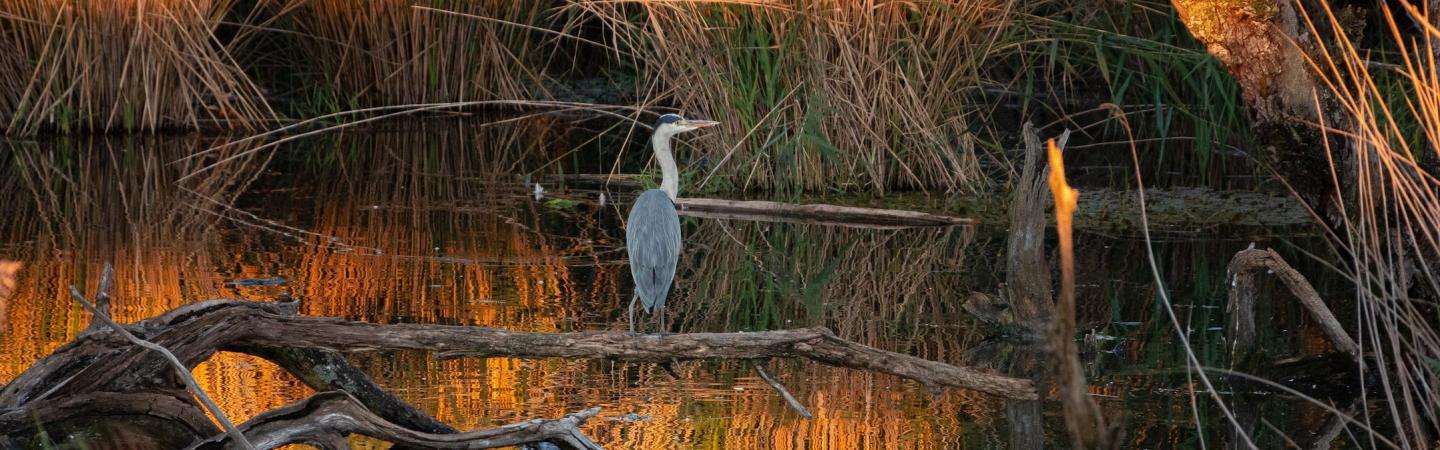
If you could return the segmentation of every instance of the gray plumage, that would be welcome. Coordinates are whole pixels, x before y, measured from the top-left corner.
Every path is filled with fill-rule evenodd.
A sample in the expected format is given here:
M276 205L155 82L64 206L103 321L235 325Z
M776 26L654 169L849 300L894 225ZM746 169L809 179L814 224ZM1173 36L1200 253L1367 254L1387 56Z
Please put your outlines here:
M630 211L626 233L626 242L636 291L646 312L651 313L664 306L673 282L680 253L681 237L679 218L674 204L664 190L650 189L641 194Z
M651 140L653 155L662 172L661 188L648 190L641 194L632 207L627 223L626 243L635 292L629 307L630 331L635 332L634 307L637 300L643 304L646 313L655 313L659 316L661 333L666 331L664 307L674 280L682 244L680 225L675 203L679 190L679 172L669 144L675 134L715 125L719 122L704 120L688 120L676 114L665 114L657 120Z

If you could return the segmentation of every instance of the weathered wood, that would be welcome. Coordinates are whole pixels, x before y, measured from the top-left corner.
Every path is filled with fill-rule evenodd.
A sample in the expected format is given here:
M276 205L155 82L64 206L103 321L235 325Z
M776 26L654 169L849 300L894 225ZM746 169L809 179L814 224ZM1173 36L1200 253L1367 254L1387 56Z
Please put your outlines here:
M504 447L537 442L550 442L567 448L588 450L601 448L580 432L579 425L598 414L600 408L592 408L554 420L532 420L491 429L463 433L443 434L424 433L391 423L373 414L349 394L337 391L319 393L304 400L257 416L240 427L245 436L264 450L297 443L311 444L323 448L334 448L340 445L339 438L351 434L359 434L410 447L445 449L478 449ZM190 449L232 449L237 447L229 435L218 435L195 445Z
M375 324L326 318L297 317L277 314L252 302L230 302L229 307L214 304L205 306L203 314L186 314L184 320L162 316L174 322L149 340L170 349L183 363L192 366L210 357L218 349L244 350L265 347L313 348L345 351L390 350L436 351L443 357L587 358L639 362L704 359L757 359L777 357L805 358L832 365L887 373L918 381L933 389L952 387L971 389L1010 398L1037 398L1032 382L880 350L841 339L822 328L760 332L639 335L617 332L531 333L475 327L410 324ZM168 368L152 360L156 356L142 349L129 348L109 356L110 363L87 366L53 394L68 395L99 390L129 391L155 383ZM11 392L7 394L33 398L34 392ZM27 371L17 381L36 376ZM45 389L32 383L31 388Z
M171 425L165 429L148 430L151 442L179 442L183 444L221 433L200 407L190 400L189 395L182 391L137 393L94 392L53 401L39 402L23 407L0 411L0 435L28 438L39 435L41 426L55 438L60 438L54 433L63 432L65 422L98 426L100 421L121 425L134 425L133 420L140 418L159 419Z
M165 357L120 337L126 333L166 349L183 367L193 367L220 351L242 352L270 359L317 389L344 389L345 407L326 401L275 412L248 428L270 442L306 442L325 448L341 448L344 434L366 429L402 447L461 446L459 439L475 440L476 434L452 435L450 428L399 400L350 365L337 351L410 350L435 352L441 357L598 358L637 362L667 363L680 360L709 359L761 360L776 357L805 358L832 365L887 373L918 381L933 389L960 387L1018 399L1038 398L1031 382L876 349L839 338L822 328L762 332L636 335L620 332L533 333L474 327L406 324L379 324L295 316L299 304L284 297L281 302L211 301L181 307L140 322L86 332L28 369L0 391L0 428L0 436L24 440L49 420L29 420L41 416L59 423L78 423L68 417L86 418L84 408L97 393L140 400L156 394L180 392L181 381ZM218 432L193 399L186 398L169 402L175 412L148 406L127 420L194 423L183 428ZM566 444L586 449L585 441L574 439ZM231 438L214 438L217 445L228 446ZM299 411L331 411L296 416ZM142 405L146 403L121 401L113 404ZM192 430L191 435L213 437Z
M1231 284L1227 306L1228 321L1226 335L1231 342L1229 346L1233 355L1243 356L1253 351L1255 336L1254 314L1256 290L1255 274L1262 269L1274 274L1285 284L1320 328L1322 332L1337 350L1353 356L1359 354L1359 347L1343 328L1308 280L1284 261L1282 257L1272 249L1260 250L1252 246L1234 255L1227 269Z
M1010 212L1010 228L1007 239L1006 266L1008 319L1014 324L1027 328L1036 335L1043 335L1047 333L1056 313L1051 294L1052 285L1049 264L1045 249L1046 207L1053 202L1047 194L1046 183L1049 171L1048 165L1041 165L1046 158L1044 143L1034 126L1027 121L1021 131L1026 150L1026 157L1021 177L1014 188ZM1063 148L1069 136L1068 131L1061 135L1059 145Z
M172 353L162 346L137 337L108 317L108 313L87 301L77 288L72 285L70 289L73 299L89 311L93 316L93 320L99 320L107 327L137 346L160 354L175 371L177 378L183 381L190 392L201 401L208 411L221 422L227 432L237 443L241 449L255 450L219 407L199 385L190 372L191 366L182 364ZM110 264L106 263L97 297L108 299L113 269Z
M751 361L757 373L757 374L779 394L793 410L806 419L812 419L813 417L809 410L797 399L775 378L770 374L765 367L766 363L763 361Z
M784 221L832 225L872 227L877 226L940 226L974 224L974 219L933 214L915 211L853 207L823 204L796 204L766 201L746 201L700 198L680 198L675 201L681 215L763 221Z
M260 347L230 347L229 350L261 357L278 365L318 392L331 391L343 391L349 393L368 409L379 417L391 422L414 430L438 434L457 433L456 429L432 417L397 397L377 384L366 374L353 366L340 354L332 351L300 348ZM397 450L404 447L396 446Z

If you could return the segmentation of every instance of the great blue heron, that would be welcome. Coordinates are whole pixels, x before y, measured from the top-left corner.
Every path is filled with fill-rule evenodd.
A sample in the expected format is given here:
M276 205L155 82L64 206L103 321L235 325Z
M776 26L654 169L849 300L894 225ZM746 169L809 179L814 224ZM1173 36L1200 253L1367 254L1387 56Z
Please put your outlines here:
M666 331L663 309L673 281L681 249L681 234L679 220L674 201L678 195L679 183L678 167L672 154L670 142L673 135L717 124L718 122L703 120L689 120L675 114L666 114L657 119L651 141L655 157L661 168L662 176L661 188L648 190L641 194L632 207L627 223L626 244L635 291L628 309L631 334L635 332L634 315L636 298L642 303L647 313L659 313L661 332Z

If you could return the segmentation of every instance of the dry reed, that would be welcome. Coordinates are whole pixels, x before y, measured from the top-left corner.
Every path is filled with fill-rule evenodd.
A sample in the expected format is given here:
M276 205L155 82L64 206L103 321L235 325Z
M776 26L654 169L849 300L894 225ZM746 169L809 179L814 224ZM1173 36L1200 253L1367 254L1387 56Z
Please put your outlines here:
M170 128L224 128L249 129L274 117L257 88L231 58L212 32L232 5L232 0L115 0L101 1L13 0L0 3L0 125L8 135L30 135L43 131L152 131Z
M333 96L334 108L354 108L367 106L505 99L534 99L548 97L543 74L546 34L541 24L548 1L517 2L504 0L456 1L430 0L291 0L284 10L293 10L293 21L306 57L319 71L321 95Z
M1440 35L1421 11L1407 11L1426 36L1407 36L1402 30L1411 26L1393 11L1383 10L1387 32L1397 50L1395 66L1371 65L1367 52L1357 48L1325 1L1323 17L1305 17L1312 35L1323 29L1331 39L1311 62L1337 111L1321 115L1321 128L1347 142L1344 151L1326 147L1337 195L1346 199L1345 226L1334 239L1352 258L1343 268L1356 284L1357 317L1355 324L1362 352L1373 357L1360 362L1381 374L1379 385L1362 385L1369 398L1383 398L1380 408L1365 408L1368 423L1371 419L1394 423L1393 439L1405 448L1431 448L1440 428L1440 327L1435 318L1434 300L1415 299L1440 292L1435 264L1440 261L1440 180L1436 179L1434 163L1440 156L1440 67L1434 57Z
M570 0L568 7L598 17L611 31L614 44L637 58L642 90L660 93L659 98L691 114L721 121L718 139L704 140L693 160L708 159L715 168L707 182L722 187L800 191L861 188L879 192L899 188L971 189L983 182L963 95L979 86L980 67L1011 14L1007 0L943 0L923 2L891 2L823 0L720 1L624 1Z

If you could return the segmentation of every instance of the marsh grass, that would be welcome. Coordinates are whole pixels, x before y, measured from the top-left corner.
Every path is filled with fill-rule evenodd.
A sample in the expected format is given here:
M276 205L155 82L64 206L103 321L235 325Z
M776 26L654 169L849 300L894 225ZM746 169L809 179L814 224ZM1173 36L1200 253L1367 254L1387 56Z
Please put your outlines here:
M1356 333L1363 352L1373 358L1360 362L1381 374L1379 385L1362 385L1369 398L1381 398L1379 408L1364 407L1366 423L1372 420L1393 423L1393 439L1407 448L1429 448L1440 430L1440 333L1434 301L1440 287L1435 264L1440 261L1440 184L1433 163L1440 153L1440 67L1435 58L1440 35L1419 10L1397 11L1382 9L1383 26L1378 32L1386 35L1394 46L1393 66L1372 64L1369 53L1356 47L1328 3L1321 2L1317 15L1304 17L1311 34L1329 37L1311 61L1327 97L1338 110L1321 112L1319 127L1344 146L1326 148L1336 195L1346 199L1343 228L1331 237L1349 258L1340 269L1356 284Z
M1084 131L1079 136L1080 162L1087 165L1124 167L1130 164L1127 148L1132 137L1142 143L1141 163L1152 186L1199 185L1225 187L1229 176L1255 175L1254 164L1234 148L1245 142L1249 126L1239 87L1230 74L1185 30L1170 2L1145 0L1097 6L1084 0L1059 0L1026 3L1003 41L1011 44L988 77L1002 83L1004 90L1023 99L1021 110L1033 115L1062 117L1056 123ZM1125 108L1132 129L1127 134L1098 106L1106 101ZM1122 170L1109 183L1119 185L1130 184Z
M663 2L570 0L568 7L595 15L612 30L611 42L631 55L643 81L640 90L689 114L719 120L718 136L698 142L698 154L688 158L710 160L714 171L699 188L771 189L787 193L835 190L866 190L882 192L894 189L919 188L961 192L983 185L972 127L976 111L960 98L978 87L978 71L1001 28L1008 22L1010 5L1002 0L951 0L922 2L780 1L758 2Z
M279 10L289 14L288 26L293 26L305 63L312 67L312 91L302 97L328 112L370 106L503 99L541 99L549 97L544 85L548 38L554 37L545 33L546 12L552 1L347 0L291 0Z
M8 135L32 135L42 131L136 132L174 128L197 129L206 128L251 129L273 117L259 90L230 57L226 47L218 42L213 31L231 5L232 0L119 0L79 2L47 0L14 0L0 3L0 125Z

